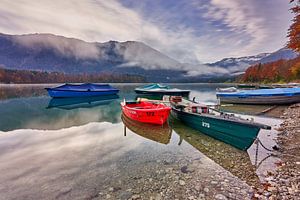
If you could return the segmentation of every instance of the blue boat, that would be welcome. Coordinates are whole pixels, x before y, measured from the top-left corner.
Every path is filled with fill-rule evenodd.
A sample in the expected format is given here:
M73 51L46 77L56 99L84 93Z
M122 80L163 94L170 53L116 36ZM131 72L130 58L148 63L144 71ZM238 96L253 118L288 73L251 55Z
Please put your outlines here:
M244 90L239 90L235 92L218 92L216 93L217 97L220 101L220 103L246 104L263 104L267 105L288 104L296 103L300 102L300 87L297 87L293 88L284 88L266 89Z
M65 84L57 87L51 88L45 88L50 96L54 98L62 98L81 97L90 97L108 95L114 95L118 93L119 91L118 89L114 88L108 84L101 84L86 83L82 84Z
M137 94L156 95L166 95L181 96L185 96L185 97L189 96L190 90L183 90L175 88L172 88L169 86L158 84L151 84L149 85L148 85L136 88L135 91Z
M47 107L47 109L53 108L57 108L66 110L70 110L80 108L91 108L103 105L108 105L120 97L117 95L104 95L102 96L84 97L64 98L51 98Z

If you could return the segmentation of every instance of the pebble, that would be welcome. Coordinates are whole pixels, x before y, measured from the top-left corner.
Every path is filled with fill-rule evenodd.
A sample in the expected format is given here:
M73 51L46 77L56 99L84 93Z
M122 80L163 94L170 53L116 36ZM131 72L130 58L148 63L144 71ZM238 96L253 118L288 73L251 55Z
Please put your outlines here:
M220 200L227 200L227 197L222 194L217 194L216 196L215 194L215 199Z
M184 186L186 184L185 181L181 180L179 180L179 184L182 186Z
M121 200L125 200L129 199L132 195L132 192L126 191L122 192L121 192L119 196L119 197Z
M204 190L204 192L208 193L209 191L209 189L205 187Z
M140 195L139 195L136 194L132 196L131 199L134 200L140 199Z
M210 183L214 185L218 184L218 182L216 181L211 181Z

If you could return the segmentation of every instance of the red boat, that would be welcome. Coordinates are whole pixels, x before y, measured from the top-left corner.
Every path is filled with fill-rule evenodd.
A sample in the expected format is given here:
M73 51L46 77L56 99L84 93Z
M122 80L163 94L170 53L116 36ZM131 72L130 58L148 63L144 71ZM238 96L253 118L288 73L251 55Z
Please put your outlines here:
M140 122L147 123L163 125L167 120L170 113L171 108L163 104L159 103L154 103L142 101L143 102L122 102L121 105L123 113L129 118Z

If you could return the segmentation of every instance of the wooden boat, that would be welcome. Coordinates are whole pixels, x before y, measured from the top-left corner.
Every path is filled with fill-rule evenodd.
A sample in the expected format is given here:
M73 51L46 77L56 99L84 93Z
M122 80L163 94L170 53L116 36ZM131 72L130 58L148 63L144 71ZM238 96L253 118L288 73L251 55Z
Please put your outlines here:
M157 124L161 125L165 123L167 120L170 113L171 108L163 104L159 103L153 103L145 101L143 102L136 102L138 101L132 102L127 102L123 101L125 102L121 102L122 112L128 117L133 120L134 120L145 123Z
M263 104L267 105L282 104L289 104L296 103L300 102L300 87L296 88L284 88L266 89L246 90L242 90L235 92L218 92L216 93L217 97L220 101L220 103L224 103L245 104Z
M68 110L79 108L91 108L97 106L110 104L113 101L119 98L119 96L117 95L107 95L103 96L87 97L67 98L53 98L50 100L47 108L49 109L52 108L56 108Z
M136 88L135 91L138 94L158 95L165 95L182 96L188 96L190 92L190 90L183 90L175 88L171 88L170 86L167 86L159 84L152 84Z
M54 98L61 98L80 97L89 97L93 96L112 95L116 94L120 91L118 89L114 88L108 84L99 84L86 83L82 84L65 84L57 87L51 88L45 88L50 96Z
M222 141L242 150L247 150L252 144L257 137L260 129L271 129L271 127L269 126L253 122L252 120L247 120L236 116L232 114L223 113L216 110L208 107L205 105L193 102L183 99L179 102L173 102L171 98L172 114L173 116L187 125L197 130L214 138Z
M151 124L147 124L138 122L139 121L132 120L124 115L121 116L122 120L125 126L133 132L147 139L160 143L164 144L168 144L170 141L172 130L167 123L165 125L161 126L159 126ZM126 135L126 132L123 134Z
M174 132L179 135L180 139L179 144L180 146L183 140L190 144L206 156L225 169L230 172L235 176L253 186L260 186L260 181L256 173L256 166L253 165L247 152L238 149L228 144L222 142L191 128L188 127L172 117L170 117L169 123Z

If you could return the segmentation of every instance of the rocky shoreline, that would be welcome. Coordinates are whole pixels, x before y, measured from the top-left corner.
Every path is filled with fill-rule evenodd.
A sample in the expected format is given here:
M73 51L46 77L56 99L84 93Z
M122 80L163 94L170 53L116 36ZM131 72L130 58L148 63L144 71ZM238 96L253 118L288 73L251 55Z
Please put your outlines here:
M286 108L281 117L284 121L281 125L278 131L280 131L277 138L277 142L279 146L279 150L276 155L281 159L281 162L276 163L278 167L275 172L269 172L262 189L258 190L254 197L257 199L300 199L300 104L294 104L287 108Z

